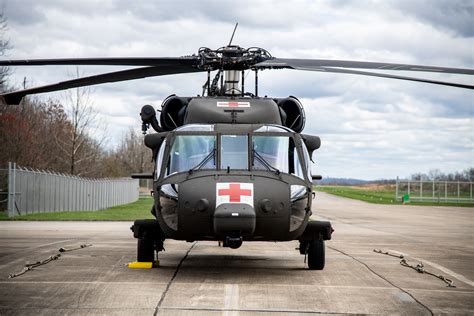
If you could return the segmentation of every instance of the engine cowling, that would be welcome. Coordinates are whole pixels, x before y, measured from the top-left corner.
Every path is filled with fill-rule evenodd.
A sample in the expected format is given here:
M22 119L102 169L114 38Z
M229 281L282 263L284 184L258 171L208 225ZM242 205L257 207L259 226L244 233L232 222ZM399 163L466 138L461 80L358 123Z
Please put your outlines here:
M286 98L271 99L263 98L248 99L246 98L210 98L198 97L194 98L188 97L180 97L172 95L163 100L160 118L160 125L164 131L171 131L185 124L200 123L208 124L223 123L270 124L280 124L289 128L299 133L304 129L305 123L305 113L302 104L296 97L290 96ZM222 106L229 103L233 103L245 105L240 108L238 107Z
M162 104L162 108L160 118L160 124L162 128L166 131L170 131L184 124L185 115L186 115L187 106L191 98L183 97L179 97L175 95L171 95L165 99Z
M275 99L275 101L278 105L281 111L282 121L283 125L293 130L298 133L304 130L305 122L305 113L303 107L301 103L297 98L293 96L288 96L290 97L279 99Z

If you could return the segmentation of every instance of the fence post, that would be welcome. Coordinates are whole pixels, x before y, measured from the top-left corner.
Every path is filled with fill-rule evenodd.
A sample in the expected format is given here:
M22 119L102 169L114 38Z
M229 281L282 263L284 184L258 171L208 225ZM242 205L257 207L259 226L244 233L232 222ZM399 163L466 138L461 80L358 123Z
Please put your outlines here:
M9 217L13 216L13 206L12 208L13 203L13 199L12 195L13 191L12 186L13 179L12 167L12 163L10 162L8 162L8 197L7 195L8 201L7 212Z
M15 215L16 203L16 167L17 167L16 163L13 163L12 175L12 211L11 216L13 216ZM17 210L18 212L19 213L19 210ZM21 214L17 214L20 215L22 215Z
M432 189L432 198L434 202L435 199L435 181L433 178Z
M410 180L406 181L408 182L408 191L407 189L408 193L407 191L409 197L410 195Z
M399 187L398 188L399 184L399 178L397 175L396 182L396 188L395 197L395 201L398 201ZM147 188L149 191L148 186L148 179L147 182Z
M461 182L457 181L457 199L459 203L460 195L460 183Z
M423 201L423 183L422 176L420 176L420 201Z
M46 173L47 173L46 177L47 183L47 190L45 194L46 198L45 199L45 207L46 211L50 212L53 208L52 203L52 198L51 198L53 194L52 193L52 177L51 172L47 170Z
M472 182L470 182L470 198L471 202L473 197L472 196Z
M447 181L445 181L445 199L447 202Z

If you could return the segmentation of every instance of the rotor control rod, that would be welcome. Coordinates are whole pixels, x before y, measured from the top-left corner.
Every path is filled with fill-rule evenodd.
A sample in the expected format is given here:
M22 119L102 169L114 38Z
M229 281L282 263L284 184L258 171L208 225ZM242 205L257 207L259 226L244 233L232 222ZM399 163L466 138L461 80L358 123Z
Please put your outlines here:
M258 69L255 69L255 97L258 97Z
M241 82L242 80L241 87L241 95L244 96L245 94L245 88L244 84L245 80L245 72L243 69L241 72Z

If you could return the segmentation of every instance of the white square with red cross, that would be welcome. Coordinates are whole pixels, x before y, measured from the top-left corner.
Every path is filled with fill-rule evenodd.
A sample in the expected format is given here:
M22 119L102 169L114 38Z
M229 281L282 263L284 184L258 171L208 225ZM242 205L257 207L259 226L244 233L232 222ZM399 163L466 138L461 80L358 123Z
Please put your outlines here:
M218 101L217 103L217 107L221 107L236 108L249 108L250 106L250 102L234 101Z
M247 204L253 207L254 205L253 201L254 197L253 183L216 183L216 209L220 204L234 203L238 203Z

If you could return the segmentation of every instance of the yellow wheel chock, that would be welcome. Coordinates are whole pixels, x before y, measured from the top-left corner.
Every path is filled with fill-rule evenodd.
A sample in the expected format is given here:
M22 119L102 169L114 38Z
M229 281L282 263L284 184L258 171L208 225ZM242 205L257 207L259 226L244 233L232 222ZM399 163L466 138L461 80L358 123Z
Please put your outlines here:
M159 260L157 260L153 262L132 262L128 264L128 268L137 269L150 269L156 267L158 267L159 263Z

